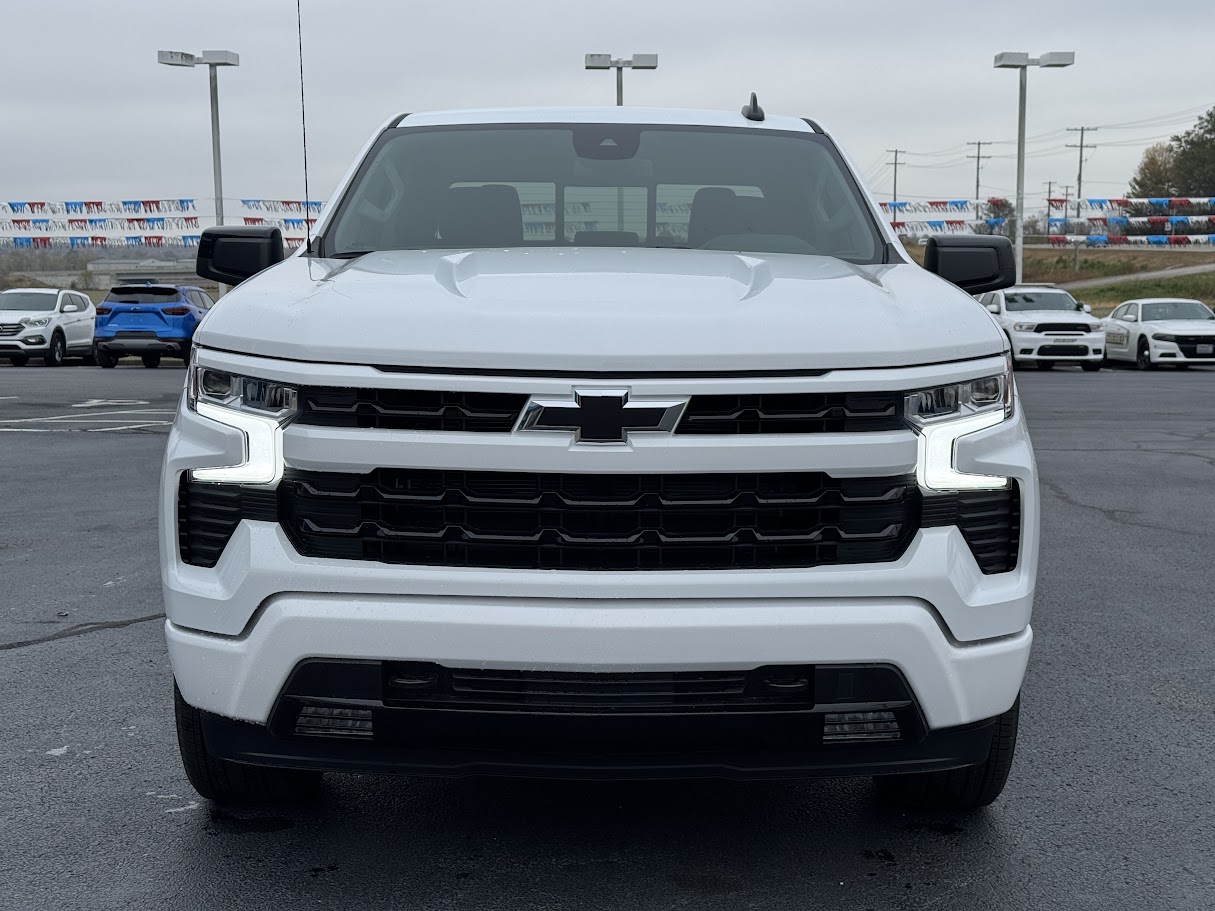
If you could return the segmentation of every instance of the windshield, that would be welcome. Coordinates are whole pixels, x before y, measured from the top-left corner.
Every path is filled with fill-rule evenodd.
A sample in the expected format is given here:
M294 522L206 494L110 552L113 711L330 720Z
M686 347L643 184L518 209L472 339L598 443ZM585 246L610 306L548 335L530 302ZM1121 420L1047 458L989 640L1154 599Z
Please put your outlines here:
M1204 305L1197 301L1185 300L1142 303L1142 321L1181 320L1215 320L1215 315Z
M54 311L58 295L54 292L45 293L33 292L5 292L0 294L0 310L11 311Z
M1008 311L1028 311L1041 310L1076 311L1080 309L1075 300L1066 292L1055 290L1021 290L1005 292L1005 306Z
M375 145L339 206L321 248L327 256L385 250L549 246L660 247L828 255L859 263L880 261L885 245L859 192L833 145L819 134L740 129L619 124L523 125L390 129Z
M175 301L179 298L179 292L174 288L137 287L139 288L113 288L106 297L104 302L139 304L160 304Z

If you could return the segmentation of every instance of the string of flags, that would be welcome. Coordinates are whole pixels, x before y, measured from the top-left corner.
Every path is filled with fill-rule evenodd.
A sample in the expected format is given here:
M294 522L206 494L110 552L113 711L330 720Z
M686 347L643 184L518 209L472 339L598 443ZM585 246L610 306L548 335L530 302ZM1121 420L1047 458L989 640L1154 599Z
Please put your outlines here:
M1048 236L1047 240L1053 246L1066 246L1081 245L1089 247L1135 246L1165 247L1198 245L1205 246L1215 246L1215 234L1185 235L1089 235L1058 234Z
M195 200L191 198L157 200L81 201L0 201L0 215L57 215L119 213L144 214L196 212Z

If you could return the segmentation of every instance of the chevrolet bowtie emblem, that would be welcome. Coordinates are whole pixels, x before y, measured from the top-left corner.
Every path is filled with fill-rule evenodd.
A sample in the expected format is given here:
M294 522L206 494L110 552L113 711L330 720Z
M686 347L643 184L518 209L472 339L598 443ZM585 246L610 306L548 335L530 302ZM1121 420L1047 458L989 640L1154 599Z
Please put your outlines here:
M631 398L628 389L575 389L569 398L534 396L529 400L518 425L519 431L573 431L575 442L600 443L627 443L630 432L672 432L677 424L687 403L687 399Z

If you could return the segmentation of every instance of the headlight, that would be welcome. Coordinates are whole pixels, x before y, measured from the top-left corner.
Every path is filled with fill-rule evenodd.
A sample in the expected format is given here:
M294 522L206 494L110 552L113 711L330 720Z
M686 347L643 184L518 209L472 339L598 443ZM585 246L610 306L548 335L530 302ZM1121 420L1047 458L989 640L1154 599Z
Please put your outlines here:
M1178 339L1175 335L1160 333L1156 333L1151 336L1153 340L1167 342L1171 342L1175 343Z
M905 416L918 436L917 476L921 486L929 490L998 489L1007 486L1008 478L959 472L955 466L955 444L960 437L992 427L1012 417L1014 404L1011 358L1006 356L1004 370L1001 374L909 393L905 398Z
M29 328L39 328L48 326L51 321L51 317L32 318L34 317L27 317L20 320L21 324Z
M243 460L238 465L190 469L190 474L195 480L233 483L273 485L281 478L283 464L282 451L282 429L297 413L297 392L294 387L271 381L236 374L192 361L187 374L187 406L199 415L242 431L245 439Z
M1092 332L1101 332L1104 328L1103 324L1098 323L1090 326L1089 331Z
M1021 322L1019 323L1014 323L1013 327L1014 331L1025 332L1033 331L1036 327L1036 323L1029 323Z

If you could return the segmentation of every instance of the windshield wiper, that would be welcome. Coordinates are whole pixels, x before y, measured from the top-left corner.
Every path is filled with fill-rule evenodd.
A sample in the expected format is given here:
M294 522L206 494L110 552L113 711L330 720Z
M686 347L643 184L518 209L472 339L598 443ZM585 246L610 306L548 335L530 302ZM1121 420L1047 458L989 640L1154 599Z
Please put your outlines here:
M346 251L333 254L328 258L341 259L356 259L372 253L379 252L374 250L361 250L359 251Z

